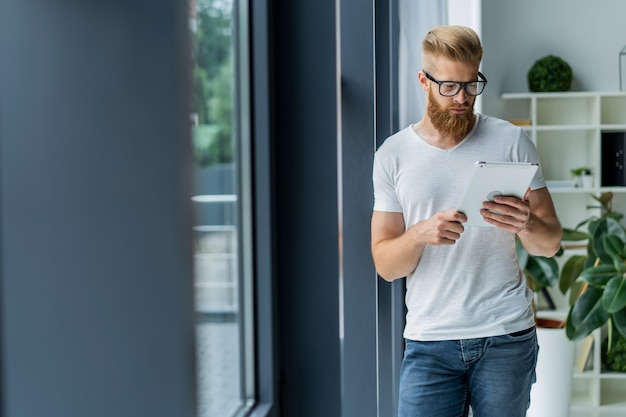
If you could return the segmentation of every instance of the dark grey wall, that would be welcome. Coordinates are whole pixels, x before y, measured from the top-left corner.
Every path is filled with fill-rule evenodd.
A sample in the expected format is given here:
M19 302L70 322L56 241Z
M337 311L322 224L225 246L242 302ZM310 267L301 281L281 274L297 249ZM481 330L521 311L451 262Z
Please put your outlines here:
M191 254L190 157L188 150L187 18L186 2L126 0L87 2L60 0L3 0L0 4L0 126L2 298L2 415L6 417L192 416L195 412L193 307Z

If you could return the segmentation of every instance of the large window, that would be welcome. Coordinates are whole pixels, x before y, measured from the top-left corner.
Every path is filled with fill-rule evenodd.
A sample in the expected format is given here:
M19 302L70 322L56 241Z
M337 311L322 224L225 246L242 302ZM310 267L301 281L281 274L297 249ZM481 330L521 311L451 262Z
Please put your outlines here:
M249 407L254 397L253 386L251 294L251 268L249 243L251 210L249 204L249 134L244 127L248 118L247 43L244 2L237 0L192 0L190 10L192 73L192 141L194 153L195 263L195 284L197 323L197 349L199 417L227 417L241 414Z

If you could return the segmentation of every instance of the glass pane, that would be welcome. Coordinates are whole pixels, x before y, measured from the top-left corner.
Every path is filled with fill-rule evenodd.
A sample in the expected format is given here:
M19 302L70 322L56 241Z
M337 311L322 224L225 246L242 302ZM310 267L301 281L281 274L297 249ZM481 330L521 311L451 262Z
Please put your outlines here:
M230 417L241 411L247 397L243 324L241 303L243 286L241 276L242 262L240 204L242 199L238 180L242 167L237 157L243 135L237 134L239 114L236 86L238 55L245 46L237 43L237 13L236 0L190 0L190 22L192 54L192 141L194 153L194 186L195 286L197 325L198 407L200 417Z

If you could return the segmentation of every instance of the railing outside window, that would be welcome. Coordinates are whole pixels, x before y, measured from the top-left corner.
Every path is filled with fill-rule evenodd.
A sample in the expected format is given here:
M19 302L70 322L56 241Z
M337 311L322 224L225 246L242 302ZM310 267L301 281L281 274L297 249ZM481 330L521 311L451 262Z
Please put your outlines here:
M248 96L246 76L248 66L246 61L247 49L245 2L238 0L190 0L190 15L192 74L192 144L194 152L194 242L195 290L197 322L198 417L231 417L244 413L252 403L254 397L252 351L252 312L250 251L248 238L251 213L249 202L249 135L243 127L248 125Z

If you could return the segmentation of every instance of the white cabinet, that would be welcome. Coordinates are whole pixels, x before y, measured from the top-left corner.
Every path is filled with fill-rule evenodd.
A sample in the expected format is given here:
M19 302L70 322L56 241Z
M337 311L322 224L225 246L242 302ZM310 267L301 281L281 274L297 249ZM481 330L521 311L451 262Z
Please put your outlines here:
M536 145L540 155L542 170L555 203L558 215L564 227L573 228L581 221L599 212L587 206L597 204L589 197L609 190L614 192L613 209L626 214L626 185L614 185L614 173L623 167L610 167L605 164L617 164L625 158L621 155L607 155L607 141L622 138L626 143L626 93L610 92L568 92L564 93L522 93L506 94L502 95L503 111L502 117L522 126ZM602 333L598 330L593 334L594 342L591 350L589 366L583 371L575 370L573 380L571 417L626 417L626 374L603 371L601 364L601 351ZM590 187L574 187L571 169L584 166L592 169L593 181ZM583 342L577 344L577 358L583 348Z

